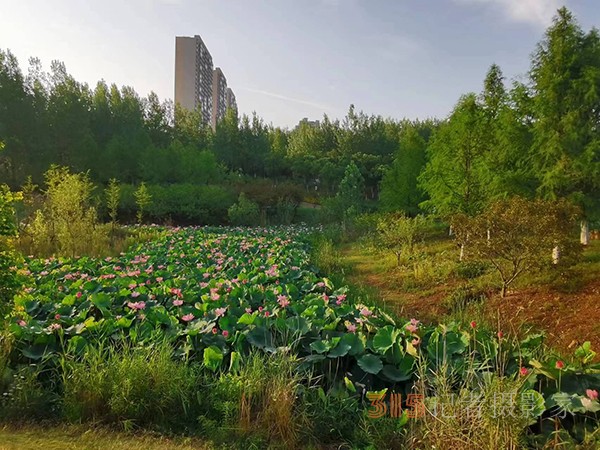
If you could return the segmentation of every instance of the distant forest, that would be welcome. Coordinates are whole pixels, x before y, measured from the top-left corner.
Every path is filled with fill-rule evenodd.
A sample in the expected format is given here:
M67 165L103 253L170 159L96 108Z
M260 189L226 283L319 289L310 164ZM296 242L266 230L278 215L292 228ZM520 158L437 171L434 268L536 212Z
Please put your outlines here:
M499 66L491 65L480 92L463 94L447 119L418 121L397 120L364 114L351 107L343 120L332 120L325 115L318 125L302 122L292 130L267 125L257 114L239 116L231 109L213 132L209 126L200 126L199 112L182 110L169 100L161 101L154 93L141 98L133 88L98 82L94 89L73 79L62 62L53 61L49 73L43 71L40 59L31 58L25 75L10 50L0 51L0 146L0 180L17 190L30 176L33 183L43 185L43 175L52 164L70 167L73 172L88 172L95 183L104 187L112 177L131 187L143 182L165 197L160 201L168 202L168 197L190 191L230 206L242 190L255 199L272 190L264 204L279 202L282 191L298 199L316 202L336 194L347 167L354 162L362 177L366 209L404 212L410 216L429 211L442 216L453 213L477 214L492 200L517 195L529 198L568 199L580 208L586 220L598 220L600 197L600 38L597 30L583 31L569 11L562 8L532 54L531 65L524 82L506 83Z

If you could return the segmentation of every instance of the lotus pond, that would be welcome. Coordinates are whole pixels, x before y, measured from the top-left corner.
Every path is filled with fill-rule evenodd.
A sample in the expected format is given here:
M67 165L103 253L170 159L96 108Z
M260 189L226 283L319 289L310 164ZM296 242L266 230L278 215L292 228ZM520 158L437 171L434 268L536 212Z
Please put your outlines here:
M542 335L533 335L515 344L504 337L501 330L481 330L475 322L465 329L457 325L425 325L414 319L401 320L374 306L365 305L347 286L336 286L311 263L311 238L318 230L301 227L264 228L159 228L156 240L138 245L117 257L104 258L44 259L28 258L19 270L25 289L16 299L10 318L10 330L16 340L10 364L50 364L63 353L81 354L90 346L100 343L151 342L159 336L173 343L178 359L199 362L207 370L215 372L235 371L253 349L268 354L291 352L300 357L302 368L320 374L326 387L340 385L353 395L384 389L405 393L412 392L417 381L425 383L432 374L446 371L459 385L468 370L479 378L495 375L521 380L520 389L534 396L534 408L530 410L532 422L562 410L573 417L596 420L600 404L594 394L600 385L600 366L592 364L594 353L585 343L568 362L539 351Z

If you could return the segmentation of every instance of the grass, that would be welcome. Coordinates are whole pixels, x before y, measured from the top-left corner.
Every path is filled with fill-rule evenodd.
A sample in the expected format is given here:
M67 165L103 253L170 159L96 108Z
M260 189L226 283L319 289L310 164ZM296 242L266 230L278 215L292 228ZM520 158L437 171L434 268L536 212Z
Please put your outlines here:
M106 428L92 428L81 426L55 426L51 427L31 426L16 427L12 426L0 427L0 450L25 450L42 448L46 450L76 450L80 449L91 450L163 450L212 449L213 447L197 439L189 438L170 438L147 433L126 434Z

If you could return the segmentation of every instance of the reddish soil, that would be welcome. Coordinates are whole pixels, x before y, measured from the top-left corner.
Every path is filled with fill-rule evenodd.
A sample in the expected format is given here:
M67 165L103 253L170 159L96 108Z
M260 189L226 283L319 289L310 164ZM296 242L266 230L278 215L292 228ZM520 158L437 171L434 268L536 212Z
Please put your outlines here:
M546 332L547 343L566 354L572 353L573 349L580 345L585 341L591 341L593 347L600 355L600 279L590 283L577 293L571 294L558 293L545 287L527 289L504 298L496 297L489 300L486 308L492 316L497 316L501 326L509 330L521 331L524 326L531 325Z

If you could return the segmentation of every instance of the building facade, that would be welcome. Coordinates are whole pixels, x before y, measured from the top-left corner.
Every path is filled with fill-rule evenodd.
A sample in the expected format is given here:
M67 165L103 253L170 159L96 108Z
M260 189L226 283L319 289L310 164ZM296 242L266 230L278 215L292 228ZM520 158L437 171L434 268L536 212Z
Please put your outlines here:
M175 103L189 110L200 109L203 122L209 125L212 121L213 109L213 61L210 53L199 35L192 37L186 37L180 36L176 37L175 80Z
M227 107L227 93L228 91L226 79L221 69L217 67L213 72L212 87L212 117L211 123L213 130L216 130L217 123L224 118Z
M232 108L233 109L237 110L237 106L235 94L231 88L227 88L226 95L226 109Z

